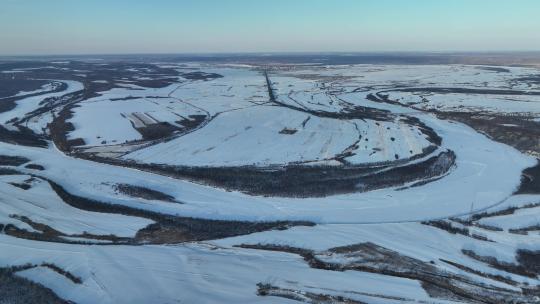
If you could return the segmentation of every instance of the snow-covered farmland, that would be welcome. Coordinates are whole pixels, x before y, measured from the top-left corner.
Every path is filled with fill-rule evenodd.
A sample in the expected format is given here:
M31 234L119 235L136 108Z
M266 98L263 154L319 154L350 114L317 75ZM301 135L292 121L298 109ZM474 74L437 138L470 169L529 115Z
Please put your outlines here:
M274 165L293 163L323 162L331 160L349 149L355 154L344 159L356 164L387 161L409 157L419 154L430 144L416 127L397 122L385 122L377 123L373 121L353 120L345 121L318 117L308 114L270 106L257 106L241 110L226 112L216 118L203 129L173 140L136 151L124 157L142 162L192 166ZM351 147L357 142L359 147Z

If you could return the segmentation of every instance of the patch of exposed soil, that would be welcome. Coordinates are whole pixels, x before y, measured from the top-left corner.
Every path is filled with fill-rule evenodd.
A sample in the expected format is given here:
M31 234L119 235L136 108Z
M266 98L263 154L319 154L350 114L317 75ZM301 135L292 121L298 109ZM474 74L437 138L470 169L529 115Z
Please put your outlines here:
M40 147L47 147L48 145L47 141L41 136L37 135L27 128L19 126L19 131L10 130L0 125L0 141L12 144L27 146Z
M14 156L0 155L0 166L19 166L26 163L30 161L29 159L24 157L18 156Z
M159 139L170 136L175 132L181 130L181 129L167 122L159 122L157 123L144 126L146 127L136 128L136 129L142 136L144 140L154 140Z
M206 81L219 78L223 78L223 76L219 74L215 73L208 73L200 71L195 71L197 72L189 72L180 74L181 77L191 80L202 80Z
M132 197L142 198L148 200L154 200L165 201L175 203L180 203L172 196L159 191L147 188L140 186L131 185L127 184L119 184L115 186L116 190L124 194L128 195Z
M34 170L42 171L46 169L41 165L37 164L28 164L24 167L26 168Z
M516 193L517 194L540 194L540 159L536 166L525 169L522 173L522 177L520 186Z
M510 70L506 68L500 67L495 67L483 66L479 66L478 69L495 72L500 73L510 73Z
M540 275L540 251L523 250L522 248L522 250L518 250L516 254L516 259L521 266L525 268L530 272L535 273L537 276Z

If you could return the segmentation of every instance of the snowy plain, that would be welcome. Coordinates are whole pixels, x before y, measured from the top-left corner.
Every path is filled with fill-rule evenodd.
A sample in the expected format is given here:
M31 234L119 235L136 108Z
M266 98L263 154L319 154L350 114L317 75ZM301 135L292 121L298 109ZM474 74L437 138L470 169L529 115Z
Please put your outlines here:
M483 95L447 94L430 96L427 106L410 108L406 104L420 96L403 92L389 94L404 101L403 105L368 100L365 95L387 90L398 85L535 90L539 87L514 80L538 72L534 69L510 67L503 73L475 66L393 66L373 65L297 67L270 71L278 100L304 110L294 110L269 103L265 79L261 71L253 66L213 66L193 64L190 68L224 76L209 80L191 80L179 77L177 83L160 88L125 87L112 89L77 104L69 121L75 129L68 131L68 139L82 138L86 144L76 148L87 151L122 151L119 159L151 164L184 165L208 167L256 165L262 167L325 161L343 152L359 139L361 143L346 160L354 165L375 163L419 155L430 143L419 127L404 123L403 116L417 118L443 139L436 151L453 150L457 159L450 171L439 179L414 187L395 187L321 197L294 198L254 195L174 178L137 169L87 160L60 151L51 140L47 149L0 142L0 155L23 157L45 169L6 165L2 169L15 168L20 174L0 175L0 223L36 232L33 227L17 218L23 216L67 234L76 235L86 233L131 237L154 221L141 217L84 211L65 204L44 180L51 180L72 194L102 202L177 216L222 220L258 221L305 220L313 222L316 226L267 231L223 239L189 243L133 246L119 245L84 245L37 241L0 234L0 267L52 263L80 278L83 283L77 284L49 268L40 266L16 273L49 288L62 298L82 303L298 303L291 299L257 295L257 283L267 283L284 288L341 296L368 303L459 303L451 299L433 298L419 280L354 270L333 271L311 268L301 256L289 253L239 248L241 244L276 244L318 251L325 261L347 263L347 257L329 253L330 248L370 242L452 273L471 277L474 281L518 292L527 284L534 286L540 284L539 278L504 271L462 253L467 250L511 264L518 263L517 249L540 250L540 233L510 234L508 230L539 225L539 207L523 208L540 202L539 194L514 195L522 180L522 171L537 164L536 158L490 138L463 123L441 119L422 110L430 109L496 112L506 114L539 114L538 100L521 95L517 100ZM177 124L177 116L204 115L209 119L202 127L191 132L133 148L122 146L125 141L143 140L132 113L142 113L161 122ZM475 214L505 210L510 207L518 207L514 213L482 218L477 223L500 228L496 231L476 226L467 227L471 235L455 234L421 223L432 220L466 219ZM66 81L67 91L21 99L14 110L0 115L4 122L32 111L47 97L59 97L83 89L80 82ZM371 119L340 119L318 116L321 112L341 113L355 105L386 111L393 118L385 122ZM143 187L170 195L181 204L130 196L116 190L119 183ZM492 277L486 277L443 262L449 260ZM22 182L31 186L27 191L16 186ZM494 279L498 276L508 278L516 284ZM483 236L491 241L480 240L472 234ZM289 135L284 129L296 131Z

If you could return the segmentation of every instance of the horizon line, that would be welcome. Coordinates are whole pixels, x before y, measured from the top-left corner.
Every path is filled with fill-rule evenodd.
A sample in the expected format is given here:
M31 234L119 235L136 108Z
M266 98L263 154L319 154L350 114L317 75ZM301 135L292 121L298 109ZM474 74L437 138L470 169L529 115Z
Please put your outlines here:
M423 50L413 51L415 50L402 51L398 50L394 51L387 51L383 50L379 51L233 51L213 52L209 51L193 52L124 52L98 53L59 53L33 54L29 53L25 54L0 54L0 58L29 57L75 57L98 56L202 56L220 56L243 55L257 55L261 56L276 55L365 55L391 54L396 55L466 55L471 54L475 55L518 54L540 54L540 49L536 50L459 50L433 51Z

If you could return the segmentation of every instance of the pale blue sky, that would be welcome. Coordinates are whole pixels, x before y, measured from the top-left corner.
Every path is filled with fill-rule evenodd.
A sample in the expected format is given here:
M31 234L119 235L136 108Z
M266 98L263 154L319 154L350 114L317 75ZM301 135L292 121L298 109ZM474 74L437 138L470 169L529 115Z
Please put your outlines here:
M399 51L479 51L540 50L540 0L241 0L0 0L0 55L45 54L148 53L239 52L342 51L346 52Z

